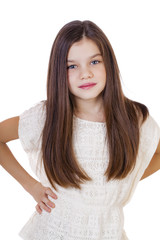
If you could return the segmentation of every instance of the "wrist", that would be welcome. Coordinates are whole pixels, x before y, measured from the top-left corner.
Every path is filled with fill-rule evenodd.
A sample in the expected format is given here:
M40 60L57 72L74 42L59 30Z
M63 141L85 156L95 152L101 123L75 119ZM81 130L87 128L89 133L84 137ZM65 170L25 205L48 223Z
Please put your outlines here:
M32 177L30 177L29 181L26 182L23 186L23 187L28 193L32 195L34 186L38 181Z

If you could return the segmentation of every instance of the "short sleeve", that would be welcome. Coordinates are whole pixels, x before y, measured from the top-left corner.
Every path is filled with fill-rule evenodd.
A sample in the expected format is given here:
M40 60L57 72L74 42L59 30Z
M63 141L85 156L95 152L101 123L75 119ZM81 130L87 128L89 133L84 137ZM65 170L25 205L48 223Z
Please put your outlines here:
M124 200L123 204L126 205L130 200L135 190L138 183L143 175L151 160L157 148L160 138L160 130L159 126L156 121L155 121L151 115L150 114L140 128L140 137L139 148L137 157L135 167L131 173L130 173L126 179L128 188L127 186L128 191L124 199Z
M32 151L37 149L41 135L44 126L45 116L45 104L44 106L45 101L42 101L37 103L30 108L26 110L19 116L19 120L18 133L21 144L26 153L28 153Z
M149 115L145 122L142 125L140 129L140 140L139 151L139 155L141 162L140 167L138 173L140 179L148 166L157 148L160 138L160 130L159 126L152 116L150 115Z

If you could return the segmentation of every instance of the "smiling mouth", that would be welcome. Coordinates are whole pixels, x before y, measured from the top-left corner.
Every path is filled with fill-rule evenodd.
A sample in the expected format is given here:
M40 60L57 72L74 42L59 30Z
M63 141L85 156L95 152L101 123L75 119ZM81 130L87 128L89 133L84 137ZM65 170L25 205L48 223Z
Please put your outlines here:
M84 89L89 89L96 85L96 83L90 83L86 84L79 86L79 88Z

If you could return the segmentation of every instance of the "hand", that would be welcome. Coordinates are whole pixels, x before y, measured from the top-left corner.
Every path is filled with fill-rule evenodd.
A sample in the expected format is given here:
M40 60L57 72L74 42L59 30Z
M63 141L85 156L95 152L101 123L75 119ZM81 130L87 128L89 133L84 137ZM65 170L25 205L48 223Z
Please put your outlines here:
M37 204L35 208L36 208L37 212L40 214L42 213L42 209L46 210L47 212L51 212L51 209L48 207L54 208L55 206L55 204L48 199L48 195L55 199L57 199L57 195L48 187L44 187L41 183L37 181L32 187L32 189L31 193L30 193L38 204Z

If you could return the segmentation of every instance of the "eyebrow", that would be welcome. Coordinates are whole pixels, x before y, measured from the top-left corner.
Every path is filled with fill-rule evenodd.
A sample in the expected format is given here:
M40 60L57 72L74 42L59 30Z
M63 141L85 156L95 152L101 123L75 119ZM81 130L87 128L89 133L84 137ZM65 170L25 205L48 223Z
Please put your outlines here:
M89 57L89 59L91 59L97 56L103 56L99 53L95 54ZM70 60L72 59L68 60L66 61L68 62L75 62L75 60Z

